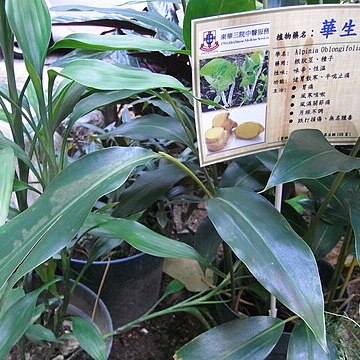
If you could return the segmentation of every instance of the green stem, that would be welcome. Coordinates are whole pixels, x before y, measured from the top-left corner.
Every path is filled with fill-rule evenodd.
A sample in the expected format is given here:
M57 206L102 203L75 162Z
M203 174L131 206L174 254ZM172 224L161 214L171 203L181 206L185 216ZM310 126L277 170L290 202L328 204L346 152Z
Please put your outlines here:
M183 114L179 109L175 102L170 95L165 89L162 89L164 98L172 107L177 117L185 131L188 139L188 145L194 154L197 154L196 148L193 144L194 140L194 137L192 131L187 125L186 121Z
M189 175L195 182L204 192L208 198L213 198L213 194L209 191L197 176L187 167L182 163L170 155L167 154L163 152L159 152L160 155L170 162L171 162L177 166Z
M224 253L224 257L225 273L229 273L230 277L231 295L231 308L235 311L236 311L235 306L236 299L235 288L235 281L233 265L232 253L231 248L226 244L228 243L223 242Z
M335 178L325 198L317 212L311 221L309 227L304 235L304 239L313 250L315 243L315 239L316 229L320 221L322 216L326 210L330 202L341 184L342 181L346 174L343 172L339 172ZM350 154L351 157L355 157L360 149L360 137L359 137Z

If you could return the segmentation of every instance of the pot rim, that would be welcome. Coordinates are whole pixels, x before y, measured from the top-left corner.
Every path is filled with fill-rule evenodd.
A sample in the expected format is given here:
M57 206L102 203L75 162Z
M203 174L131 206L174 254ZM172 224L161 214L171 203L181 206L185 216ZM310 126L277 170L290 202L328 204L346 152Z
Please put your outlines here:
M123 263L134 260L140 257L147 255L152 255L142 252L139 253L125 258L123 258L110 260L110 263L113 264L119 263ZM78 259L74 258L71 258L71 262L74 262L80 264L86 264L87 262L87 260ZM100 261L96 260L98 261L93 261L92 264L97 265L105 265L109 262L107 261Z

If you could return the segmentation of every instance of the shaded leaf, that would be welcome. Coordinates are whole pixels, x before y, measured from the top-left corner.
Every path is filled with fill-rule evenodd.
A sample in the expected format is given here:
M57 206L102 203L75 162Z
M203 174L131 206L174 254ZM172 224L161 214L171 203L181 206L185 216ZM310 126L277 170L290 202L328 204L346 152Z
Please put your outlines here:
M190 145L185 131L180 122L173 118L167 116L163 116L152 114L136 118L126 123L121 125L107 134L100 137L103 138L110 136L124 136L131 139L142 140L150 139L152 138L176 141L185 144Z
M117 91L107 91L97 92L86 97L82 99L76 104L72 113L70 117L71 124L81 117L98 108L107 105L117 102L123 99L127 99L136 94L141 90L119 90Z
M359 208L360 200L360 194L357 192L353 192L349 198L348 200L349 204L349 207L351 224L353 228L355 236L355 251L358 262L360 263L360 206Z
M0 147L0 161L1 165L0 178L0 223L1 226L7 220L9 210L15 172L15 159L14 154L11 147Z
M185 87L177 80L169 75L165 75L135 68L124 68L98 60L75 60L67 65L59 74L63 76L71 79L85 86L101 90L121 90L125 89L130 90L139 90L146 91L147 89L166 88L172 88L184 91Z
M265 189L268 189L282 183L290 182L299 179L314 179L323 177L338 172L348 172L352 170L360 168L360 159L348 156L338 151L330 144L319 130L311 129L306 129L302 130L296 130L291 133L288 141L284 148L283 154L275 165Z
M204 260L191 246L179 241L173 240L157 233L149 229L136 221L124 219L116 219L108 216L96 214L90 214L89 216L90 222L95 223L108 231L113 233L123 239L136 249L154 256L176 258L182 258L191 259L204 262Z
M249 155L235 160L229 165L223 174L219 184L220 187L242 187L247 189L256 191L262 189L265 185L268 178L270 174L270 172L257 157L256 155Z
M340 240L344 232L344 225L333 225L320 220L316 229L314 242L313 249L314 254L317 259L321 259L333 249Z
M112 214L116 217L126 217L130 215L141 211L148 208L162 196L176 183L187 175L184 171L175 165L171 164L166 164L153 171L146 171L140 174L134 183L123 191L118 198L119 205L114 210Z
M287 360L336 360L337 358L336 349L333 344L328 344L329 351L327 354L323 349L316 340L313 334L304 322L298 322L292 332L290 338L287 356Z
M172 280L166 287L164 291L164 293L162 297L165 297L176 293L180 291L184 288L184 284L178 280Z
M276 344L282 333L284 326L281 320L274 318L262 316L256 316L248 318L231 321L216 327L200 335L185 345L175 353L174 359L179 360L218 360L222 359L233 360L262 360L267 357Z
M89 321L86 320L79 317L72 317L71 319L73 327L73 334L79 342L81 347L95 360L106 360L106 344L101 334L95 325Z
M158 155L150 151L140 148L110 148L95 152L83 157L66 168L58 175L34 204L28 209L7 223L0 227L0 238L6 240L0 242L0 265L2 270L0 274L0 281L1 287L13 273L12 281L16 282L22 276L61 250L79 230L95 202L101 196L114 190L124 183L134 167L144 164Z
M258 194L237 188L230 188L226 189L220 189L216 197L207 201L206 206L209 217L219 234L260 283L272 294L291 310L304 319L322 345L326 347L324 316L324 307L322 290L315 259L310 249L306 244L292 229L282 215L266 200Z
M194 247L208 262L212 262L215 258L217 254L219 247L222 242L222 240L211 221L207 217L200 225L197 230L194 237Z
M39 324L34 324L29 326L25 334L28 339L33 342L38 342L45 341L55 343L61 343L61 341L60 340L56 338L55 334L49 329Z

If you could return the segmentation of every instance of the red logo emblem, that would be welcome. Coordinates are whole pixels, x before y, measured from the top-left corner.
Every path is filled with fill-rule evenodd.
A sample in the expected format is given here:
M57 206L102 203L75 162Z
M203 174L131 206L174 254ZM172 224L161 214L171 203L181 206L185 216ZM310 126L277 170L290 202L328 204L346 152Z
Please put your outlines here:
M201 50L207 52L213 51L214 50L219 47L219 44L217 40L216 39L216 31L214 30L212 31L210 31L204 32L203 38L203 42L200 47Z

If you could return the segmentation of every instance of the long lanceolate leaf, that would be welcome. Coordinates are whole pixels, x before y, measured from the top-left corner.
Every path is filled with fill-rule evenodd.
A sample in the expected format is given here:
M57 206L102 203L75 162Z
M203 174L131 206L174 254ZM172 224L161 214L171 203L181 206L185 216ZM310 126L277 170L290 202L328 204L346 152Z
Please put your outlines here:
M168 75L159 74L144 70L119 67L115 65L97 60L75 60L67 65L61 72L60 75L71 79L85 86L101 90L121 90L125 89L130 90L140 90L144 91L148 89L165 88L172 88L184 91L187 89L176 79Z
M11 147L6 147L2 148L0 145L0 162L1 166L0 175L0 226L6 221L9 209L10 202L12 190L13 182L15 171L14 155Z
M287 355L287 360L333 360L337 359L336 349L333 344L329 341L329 351L327 354L323 349L316 340L314 336L304 322L298 322L291 334Z
M102 137L110 135L111 136L121 135L131 139L142 140L153 138L176 141L184 144L191 145L188 140L186 133L180 122L174 118L167 116L162 116L155 114L149 114L121 125L112 131Z
M66 48L103 51L110 50L126 50L149 51L169 51L177 53L189 53L185 50L180 50L158 39L134 35L106 36L92 34L74 33L55 43L51 50Z
M292 132L285 147L282 155L276 164L269 179L266 189L268 189L279 184L301 179L311 179L320 178L338 172L348 172L352 170L360 168L360 159L348 156L338 151L330 144L319 130L308 129L298 130Z
M13 273L11 284L15 282L28 272L61 250L72 238L82 225L93 205L99 197L114 190L124 183L134 167L144 164L158 155L148 150L135 148L111 148L92 153L75 162L61 172L47 188L37 201L28 209L0 228L0 266L1 270L0 277L0 283L2 287Z
M36 304L37 298L44 289L45 285L39 289L23 296L9 307L0 318L0 358L3 360L11 349L25 332L28 327L31 323Z
M101 8L86 6L68 5L70 6L62 6L52 7L52 9L57 11L78 10L75 15L66 16L66 14L53 17L53 23L60 23L72 21L81 22L97 19L97 20L104 19L124 21L137 25L140 27L157 31L163 30L172 34L181 41L182 35L181 29L177 24L154 12L142 12L131 9L111 8ZM88 14L84 15L84 12L88 12L91 11L96 11L96 14Z
M206 207L208 211L208 215L222 239L228 244L240 260L244 262L251 272L263 286L286 306L302 318L312 330L322 346L326 348L323 298L320 280L315 259L310 249L306 244L291 228L287 222L271 204L261 196L255 193L237 188L229 188L227 189L220 189L216 197L207 201Z
M39 77L41 77L43 67L50 39L51 35L51 18L47 6L43 0L34 0L30 1L16 0L6 0L6 12L10 26L22 50L25 61L27 67L30 66L34 69Z
M137 249L143 252L156 256L163 257L192 259L203 263L205 262L198 252L188 245L182 242L170 239L155 232L147 228L143 225L135 221L120 218L116 219L107 216L96 214L90 214L87 223L93 225L97 225L118 236L120 241L124 240Z
M231 321L214 328L200 335L177 351L174 357L175 360L239 360L262 360L266 358L274 347L279 339L283 330L284 326L281 320L275 318L262 316L248 318Z

